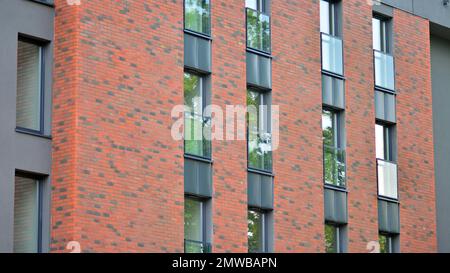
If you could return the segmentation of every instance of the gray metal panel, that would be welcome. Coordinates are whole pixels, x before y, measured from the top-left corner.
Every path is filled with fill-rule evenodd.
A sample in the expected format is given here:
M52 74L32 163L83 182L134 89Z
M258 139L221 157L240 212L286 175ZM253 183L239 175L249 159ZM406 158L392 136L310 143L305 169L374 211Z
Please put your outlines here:
M396 99L395 95L388 93L379 91L375 91L375 98L376 118L378 119L395 123L396 121L396 105L395 101Z
M338 224L347 224L348 220L347 205L347 193L331 189L325 189L324 195L325 197L325 220L331 222Z
M248 205L252 207L260 208L265 209L274 209L273 199L274 201L273 188L273 177L250 172L248 174Z
M384 200L379 200L378 203L379 231L394 234L400 234L399 206L398 203L389 202Z
M49 237L50 231L49 223L50 215L50 201L51 181L50 177L51 161L49 139L42 139L38 137L16 133L16 114L17 42L19 34L25 35L50 42L53 38L53 31L54 11L52 7L31 1L19 0L9 1L1 1L0 16L0 34L2 38L0 45L0 118L0 175L0 252L13 252L14 206L14 189L15 171L20 170L28 172L41 174L44 181L42 237L43 241L43 252L48 251L50 241ZM44 134L51 134L51 97L52 59L53 45L50 43L45 46L45 102L44 111L45 115L44 124Z
M435 36L431 36L431 54L433 97L433 115L434 137L436 192L437 226L438 246L439 252L445 252L450 253L450 197L450 182L449 184L450 171L450 111L450 41Z
M212 197L212 168L211 164L204 162L189 159L185 159L184 170L184 183L185 193L205 197Z
M246 68L247 74L247 83L264 88L268 89L272 89L272 82L271 73L272 75L271 59L267 57L255 54L251 52L247 52L247 70Z
M324 75L322 77L322 97L323 103L332 106L337 107L335 108L345 109L345 100L344 81L336 78Z
M442 25L446 27L450 27L450 5L444 6L443 4L443 0L382 0L382 2L389 5L409 12L428 19L432 22L438 24Z
M195 36L188 34L184 34L184 62L185 66L197 69L206 72L211 72L211 41L207 39Z
M373 11L378 13L387 17L393 17L393 8L389 6L382 4L378 5L373 5Z

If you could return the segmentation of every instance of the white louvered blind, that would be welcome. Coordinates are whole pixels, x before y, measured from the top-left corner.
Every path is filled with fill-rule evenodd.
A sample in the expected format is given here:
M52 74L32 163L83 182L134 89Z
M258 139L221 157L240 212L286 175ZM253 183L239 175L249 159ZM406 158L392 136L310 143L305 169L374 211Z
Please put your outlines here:
M38 252L38 229L39 207L39 182L33 179L20 177L16 176L15 181L14 213L14 253L34 253Z
M34 44L21 41L18 41L18 52L17 75L16 121L17 127L40 131L41 124L41 119L40 115L41 109L41 47Z

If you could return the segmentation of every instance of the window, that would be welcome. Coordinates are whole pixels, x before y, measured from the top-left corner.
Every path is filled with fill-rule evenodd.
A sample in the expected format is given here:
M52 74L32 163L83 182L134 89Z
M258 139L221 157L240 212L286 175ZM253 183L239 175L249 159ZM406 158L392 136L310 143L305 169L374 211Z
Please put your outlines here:
M342 253L342 247L341 240L342 242L341 234L341 230L342 230L340 226L332 224L326 224L325 227L325 241L326 253Z
M210 36L210 0L185 0L185 12L184 16L185 24L185 29L189 30L206 35Z
M340 36L340 23L339 21L340 5L337 1L329 0L320 0L320 28L321 32L333 36Z
M332 1L320 0L320 25L322 45L322 70L339 75L343 75L343 42L342 44L340 25L340 2Z
M248 124L248 167L251 168L271 172L272 170L272 146L271 123L271 115L270 110L271 100L270 93L263 93L252 90L248 90L247 94L248 118L247 122Z
M395 245L394 245L396 237L395 235L387 234L381 234L379 235L380 253L394 253L395 251Z
M14 253L35 253L40 252L40 224L40 209L41 205L40 190L40 183L38 180L29 178L16 176L15 181L14 210Z
M267 223L268 221L267 216L267 212L257 209L249 209L248 214L248 249L249 253L262 253L269 252L268 243L268 234Z
M42 46L22 40L18 40L17 71L17 85L16 108L16 126L21 129L42 133L43 129L43 124L42 120L43 116L42 111L43 98L42 67L43 51Z
M211 158L211 143L210 138L211 126L211 122L210 118L204 116L204 108L206 104L207 97L205 93L205 78L191 73L184 73L184 102L186 107L185 118L185 153L188 154L205 158Z
M373 49L376 50L387 53L389 53L390 49L389 44L389 39L388 22L387 20L376 17L375 16L372 20L373 28Z
M206 253L210 252L210 244L206 243L205 222L205 202L201 200L196 198L186 197L185 200L184 223L185 235L185 253Z
M373 33L373 43L375 66L375 85L380 88L391 90L395 90L395 80L394 63L394 59L391 54L391 39L390 35L391 21L384 18L378 17L374 17L372 21Z
M397 178L397 165L395 162L396 158L395 153L395 144L394 140L395 136L395 126L388 126L380 124L376 124L375 134L376 142L377 171L378 181L378 189L379 195L385 197L393 199L398 199Z
M324 150L324 179L326 184L342 187L346 187L346 181L345 150L341 148L343 146L342 128L341 113L333 110L324 109L322 113L323 144Z
M247 47L256 50L261 51L265 53L271 53L271 35L270 16L267 10L268 3L264 0L246 0L247 32Z

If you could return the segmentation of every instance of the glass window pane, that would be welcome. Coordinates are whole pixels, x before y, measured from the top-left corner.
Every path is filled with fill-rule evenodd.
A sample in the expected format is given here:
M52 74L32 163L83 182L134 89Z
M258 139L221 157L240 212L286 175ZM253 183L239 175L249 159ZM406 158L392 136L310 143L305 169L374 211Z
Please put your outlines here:
M211 156L211 143L210 139L211 127L211 122L209 118L203 116L203 82L202 78L196 75L188 73L184 73L184 102L188 109L185 115L185 152L189 154L195 155L208 158Z
M397 174L397 166L396 164L381 160L378 160L377 165L378 163L378 185L379 195L390 198L397 199L398 197Z
M343 75L343 52L342 41L340 38L326 34L322 34L322 69L339 75Z
M320 29L322 33L331 34L330 23L330 4L328 1L322 0L320 2Z
M185 0L185 28L190 30L208 35L210 35L210 0Z
M246 8L250 8L254 10L258 10L258 1L260 0L245 0L245 2Z
M381 20L377 19L378 18L374 18L372 19L373 33L373 49L380 51L382 50L382 45L381 47L382 42L381 35L382 37L381 26Z
M338 142L337 121L337 114L332 111L327 110L323 110L322 117L322 121L323 137L324 145L330 147L339 147Z
M34 253L38 252L38 233L39 203L39 193L38 188L39 184L36 180L27 178L15 177L14 215L14 253Z
M336 226L330 225L326 224L328 225L325 225L325 239L326 253L338 253L338 229Z
M384 88L391 90L395 90L395 78L394 63L394 59L392 55L386 54L382 52L374 51L375 69L375 82L376 86Z
M261 213L253 210L249 210L248 213L248 249L250 253L259 253L264 252L264 215Z
M203 229L202 224L203 226L202 215L202 202L191 198L186 198L185 201L184 224L185 230L185 239L199 242L203 242Z
M252 9L247 9L247 47L265 52L270 53L271 49L271 37L270 20L270 16L268 15Z
M377 124L376 125L375 135L376 141L376 157L379 159L385 159L385 141L384 126Z
M380 253L393 253L392 238L391 236L381 234L379 235Z
M17 86L16 111L16 123L17 127L40 131L41 127L41 47L37 45L20 41L18 41Z

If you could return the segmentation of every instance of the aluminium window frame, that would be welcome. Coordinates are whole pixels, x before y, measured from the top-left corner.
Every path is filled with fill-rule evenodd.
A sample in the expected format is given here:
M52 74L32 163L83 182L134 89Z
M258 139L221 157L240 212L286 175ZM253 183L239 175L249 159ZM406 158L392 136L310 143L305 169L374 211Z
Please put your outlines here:
M206 79L211 76L211 74L202 72L194 69L188 68L184 68L184 74L189 74L198 77L200 82L200 86L202 101L202 118L211 120L211 117L205 116L205 108L212 104L208 100L211 94L208 95L206 94L208 91L206 87L205 81L209 79ZM211 149L209 157L201 156L195 154L187 153L186 151L185 138L183 134L183 151L184 157L209 163L212 163L213 154L212 145L212 141L210 141ZM185 89L183 84L183 101L184 99L184 95ZM202 138L204 138L203 131L202 132ZM185 125L185 121L183 121L183 126ZM184 118L185 113L184 111L183 118Z
M262 251L258 252L251 252L248 250L249 253L270 253L269 246L269 235L268 233L269 229L268 224L269 226L268 215L268 214L272 211L261 208L250 206L248 208L248 214L250 211L261 214L261 226L262 230L261 233L261 237ZM248 222L247 224L247 230L248 228Z
M24 133L39 136L46 137L45 132L46 125L45 120L45 109L46 89L45 82L46 72L45 74L46 66L45 61L46 55L45 48L48 43L44 41L39 40L19 33L17 41L17 56L18 54L18 41L35 45L39 47L39 86L38 84L39 92L39 96L40 101L39 106L40 107L39 112L39 130L32 129L23 127L17 126L17 121L15 128L16 132ZM17 87L16 89L16 101L17 99ZM18 68L16 66L16 71ZM17 108L16 111L17 114Z
M186 11L186 0L183 0L183 31L186 33L202 38L213 41L212 40L212 19L211 21L212 15L211 13L212 9L212 0L209 0L209 34L207 34L193 30L186 28L186 15L185 17Z
M44 177L27 172L21 171L16 170L15 175L15 177L25 178L27 179L34 180L37 185L37 209L38 213L37 230L37 252L35 253L43 253L43 217L44 213L43 210L44 194L43 196L44 191L44 187L45 179Z
M190 199L194 201L200 202L200 211L201 217L200 215L201 222L200 226L201 230L201 235L202 239L201 243L203 244L203 248L205 248L205 246L210 244L210 242L208 242L207 233L206 231L208 227L207 224L207 212L206 214L207 208L207 202L212 198L207 198L194 195L190 194L185 194L183 199ZM185 230L184 232L184 241L193 241L193 240L185 238ZM185 213L183 210L183 214ZM183 221L184 223L184 218ZM185 248L184 251L185 253Z
M246 7L244 2L245 25L245 35L246 39L245 41L246 47L246 51L254 53L258 55L266 57L270 59L272 59L272 20L271 13L269 12L264 11L264 12L250 8ZM249 35L248 34L248 25L247 10L252 10L257 12L268 16L269 18L270 41L270 50L266 51L258 49L251 47L248 46L248 39Z
M326 227L326 226L330 226L336 229L336 254L345 253L345 251L343 245L344 245L342 239L343 241L343 229L344 229L346 225L336 223L328 221L325 222L325 229Z

